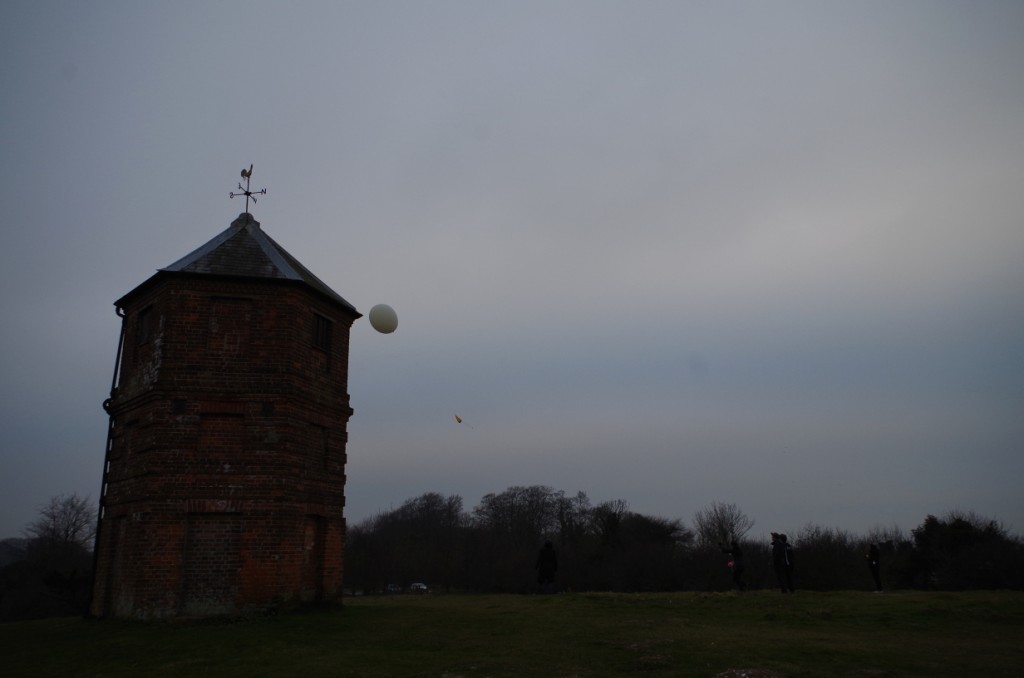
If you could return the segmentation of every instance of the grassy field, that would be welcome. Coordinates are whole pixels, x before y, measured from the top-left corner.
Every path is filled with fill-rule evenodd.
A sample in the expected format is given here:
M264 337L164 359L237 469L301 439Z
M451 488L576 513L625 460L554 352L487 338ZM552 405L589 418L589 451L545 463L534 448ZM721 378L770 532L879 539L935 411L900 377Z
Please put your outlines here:
M1024 676L1024 592L923 593L799 592L793 596L762 591L745 593L579 594L544 596L400 596L347 598L342 609L248 619L144 624L67 618L0 625L0 674L7 676L422 676L431 678L617 676L816 676L903 677Z

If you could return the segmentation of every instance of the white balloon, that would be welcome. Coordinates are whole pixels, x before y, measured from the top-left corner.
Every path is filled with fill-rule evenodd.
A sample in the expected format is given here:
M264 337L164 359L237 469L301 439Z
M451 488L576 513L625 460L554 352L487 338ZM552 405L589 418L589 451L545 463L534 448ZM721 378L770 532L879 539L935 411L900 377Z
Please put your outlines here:
M385 304L378 304L369 310L369 321L372 327L377 331L384 334L388 334L393 332L397 329L398 323L397 315L393 308Z

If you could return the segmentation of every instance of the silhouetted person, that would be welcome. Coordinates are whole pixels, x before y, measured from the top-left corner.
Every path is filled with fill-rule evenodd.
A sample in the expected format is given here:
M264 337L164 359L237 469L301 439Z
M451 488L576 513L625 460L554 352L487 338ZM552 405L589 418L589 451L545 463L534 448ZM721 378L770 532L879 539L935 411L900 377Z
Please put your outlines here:
M558 567L557 558L557 554L551 541L547 541L541 549L538 555L535 565L537 572L537 580L541 593L552 593L554 590L554 577Z
M787 539L786 534L781 534L780 536L784 544L786 581L789 588L790 593L794 593L795 591L793 584L793 571L794 567L793 560L793 550Z
M788 543L787 538L785 534L778 534L773 532L771 544L772 552L773 568L780 586L782 593L794 592L792 580L793 561L792 558L792 550Z
M883 589L880 574L880 553L877 544L872 543L865 557L870 571L875 583L875 591L880 593Z
M745 590L745 584L741 578L745 569L742 550L739 544L736 540L732 540L729 548L726 548L723 544L718 544L723 552L732 556L732 562L730 563L732 568L732 579L737 588L741 592Z

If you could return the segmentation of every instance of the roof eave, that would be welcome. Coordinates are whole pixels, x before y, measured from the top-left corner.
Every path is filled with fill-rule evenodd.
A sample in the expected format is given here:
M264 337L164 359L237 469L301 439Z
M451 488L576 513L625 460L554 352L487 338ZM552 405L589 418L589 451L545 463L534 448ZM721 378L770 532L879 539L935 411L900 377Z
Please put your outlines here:
M352 304L325 286L326 291L311 285L302 280L278 278L269 278L254 276L240 276L190 272L159 269L156 273L114 302L115 307L123 308L129 304L133 298L137 297L147 291L163 279L180 278L191 278L207 280L214 280L237 281L273 285L286 285L300 287L339 308L352 317L353 321L364 316Z

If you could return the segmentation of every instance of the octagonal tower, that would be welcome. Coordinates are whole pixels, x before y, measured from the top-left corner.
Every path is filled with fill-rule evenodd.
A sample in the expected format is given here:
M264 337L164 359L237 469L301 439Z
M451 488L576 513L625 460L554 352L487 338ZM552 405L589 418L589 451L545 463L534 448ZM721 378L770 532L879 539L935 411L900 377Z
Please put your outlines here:
M104 405L110 417L96 547L92 615L143 619L234 614L341 597L342 586L347 423L352 413L347 386L350 329L360 313L263 232L248 211L208 243L163 269L114 303L122 325L111 395Z

